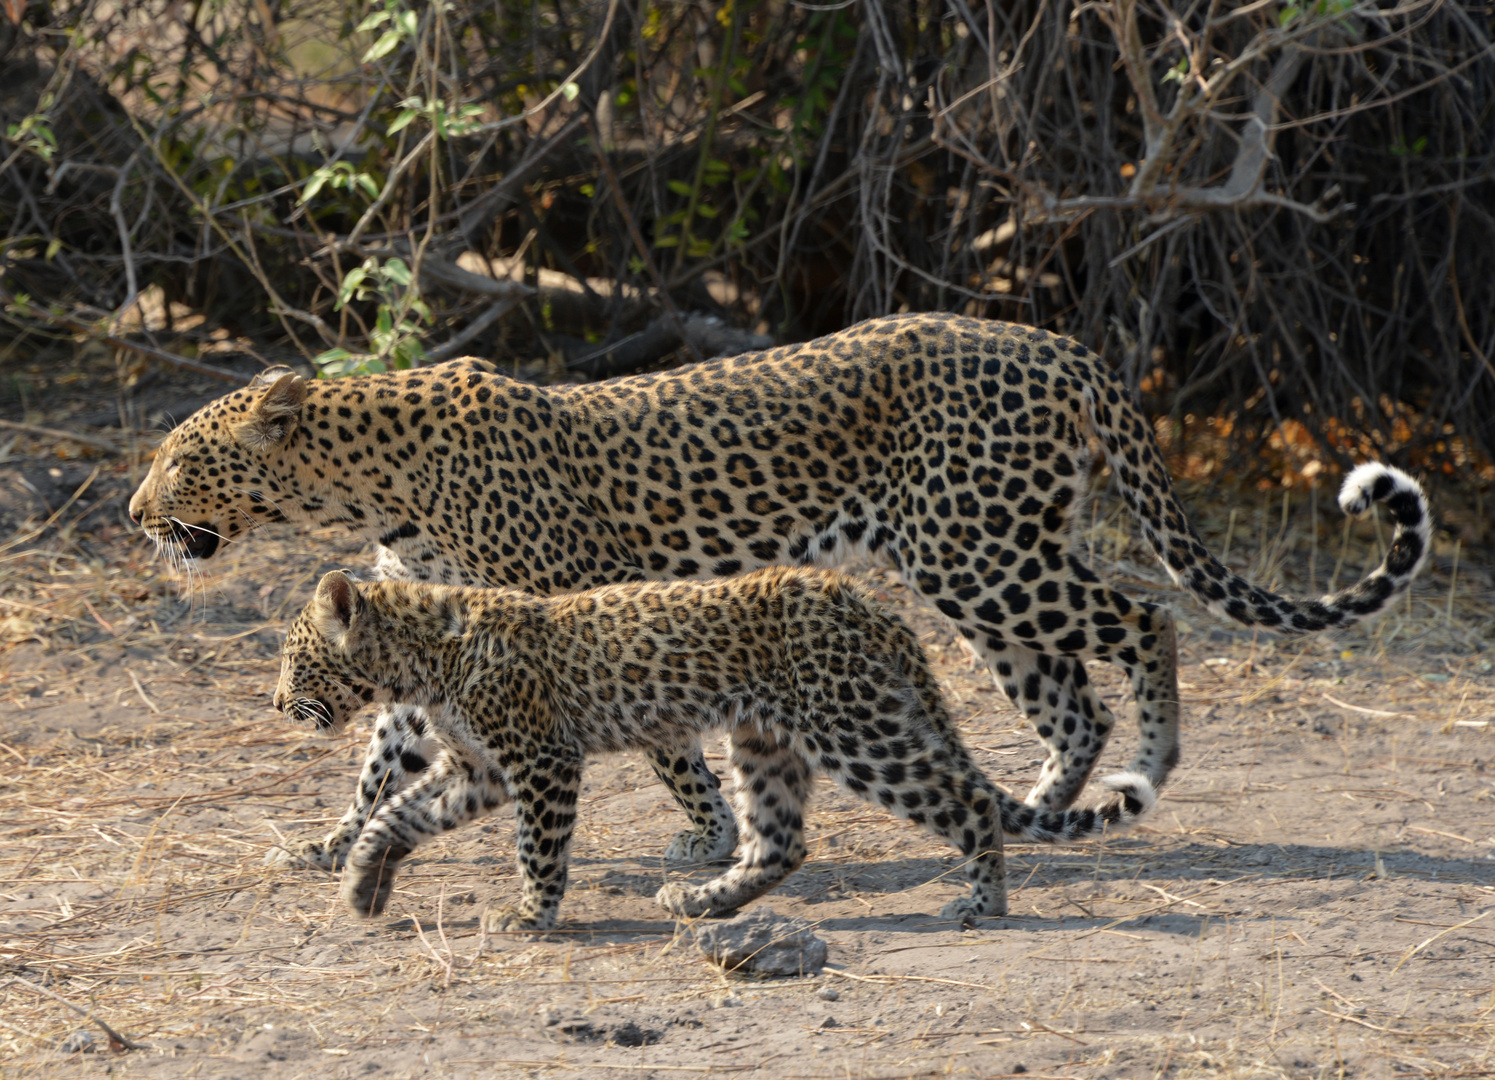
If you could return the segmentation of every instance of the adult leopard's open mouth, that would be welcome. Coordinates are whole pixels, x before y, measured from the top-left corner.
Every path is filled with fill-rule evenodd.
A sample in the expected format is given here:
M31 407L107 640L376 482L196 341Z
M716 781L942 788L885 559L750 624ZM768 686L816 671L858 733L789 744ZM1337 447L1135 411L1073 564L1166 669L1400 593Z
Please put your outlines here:
M170 524L170 536L186 556L193 559L210 559L219 547L220 535L207 523L191 525L174 520Z

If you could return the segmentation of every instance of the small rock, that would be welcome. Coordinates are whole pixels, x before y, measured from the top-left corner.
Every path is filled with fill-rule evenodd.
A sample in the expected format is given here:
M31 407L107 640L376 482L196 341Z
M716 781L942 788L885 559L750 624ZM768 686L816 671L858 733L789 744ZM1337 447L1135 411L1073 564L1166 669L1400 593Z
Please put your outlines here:
M829 986L824 986L817 992L817 996L821 999L827 1001L834 1001L839 1000L840 996L839 992L833 987Z
M826 1016L820 1025L820 1029L829 1029L839 1027L839 1023L834 1017Z
M614 1027L609 1034L609 1038L616 1046L629 1048L657 1044L663 1037L663 1032L656 1029L648 1029L640 1028L634 1021L629 1021L621 1025Z
M760 907L733 919L719 922L695 924L694 934L697 945L712 961L729 970L766 975L805 975L818 973L824 966L827 956L827 946L824 940L815 935L805 921L780 916L770 908Z
M574 1039L588 1041L599 1038L601 1034L590 1020L580 1017L572 1017L558 1021L555 1026L565 1035Z
M63 1053L93 1053L97 1051L96 1040L92 1033L86 1030L78 1029L67 1036L59 1045L59 1050Z

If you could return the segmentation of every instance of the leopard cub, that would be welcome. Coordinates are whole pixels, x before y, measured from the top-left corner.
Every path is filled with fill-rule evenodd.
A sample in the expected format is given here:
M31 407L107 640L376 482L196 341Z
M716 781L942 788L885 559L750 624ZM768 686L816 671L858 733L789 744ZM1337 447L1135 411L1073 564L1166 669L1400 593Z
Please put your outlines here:
M523 889L518 905L484 913L488 930L544 930L554 925L563 893L584 757L605 751L658 750L716 728L729 730L742 848L736 866L701 885L665 884L656 898L668 911L681 916L724 915L766 893L804 860L803 816L815 772L821 771L863 798L944 837L963 855L972 893L945 906L946 919L1005 914L1003 834L1041 842L1077 840L1135 822L1153 806L1154 788L1144 775L1125 772L1106 781L1114 794L1102 808L1047 812L1025 805L993 785L971 758L954 726L922 649L904 623L882 611L848 578L814 570L771 568L731 579L702 582L628 583L546 598L516 591L396 582L356 583L342 572L328 573L287 635L274 706L289 716L336 733L367 702L420 706L439 752L429 769L377 809L350 850L342 887L343 900L360 917L384 910L399 862L422 843L513 800Z

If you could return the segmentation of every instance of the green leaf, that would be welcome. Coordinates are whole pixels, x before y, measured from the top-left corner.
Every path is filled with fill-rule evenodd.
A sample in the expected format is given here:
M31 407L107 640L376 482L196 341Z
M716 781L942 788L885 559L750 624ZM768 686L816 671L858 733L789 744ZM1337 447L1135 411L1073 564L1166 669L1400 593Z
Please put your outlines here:
M574 82L568 82L562 86L562 95L567 102L575 101L579 94L579 86Z
M673 248L679 246L679 237L666 235L657 237L654 242L654 247L659 248Z
M350 302L369 274L368 263L364 265L350 270L344 278L340 288L336 308L340 309Z
M372 13L359 23L354 32L363 32L373 30L388 20L391 16L389 10Z
M395 134L402 130L407 126L419 115L417 111L413 109L404 109L387 128L387 133L391 135Z
M330 178L330 171L323 169L318 169L312 175L298 201L298 205L303 205L314 199Z
M386 262L384 269L385 276L390 280L403 287L409 287L413 276L409 267L401 258L393 257Z
M398 31L394 30L384 32L367 51L362 58L362 63L370 63L387 55L400 45L402 38Z
M355 176L354 181L371 198L377 198L379 193L379 187L375 180L368 173L360 173Z
M409 10L400 13L397 19L397 24L404 37L414 39L417 33L418 25L418 18L415 12Z
M62 241L58 238L53 238L48 244L45 253L45 261L51 262L62 248Z
M335 347L319 354L313 358L312 362L317 368L321 369L348 359L354 355L348 350L341 347Z
M693 192L692 186L680 180L667 180L666 185L668 190L683 197L690 197Z

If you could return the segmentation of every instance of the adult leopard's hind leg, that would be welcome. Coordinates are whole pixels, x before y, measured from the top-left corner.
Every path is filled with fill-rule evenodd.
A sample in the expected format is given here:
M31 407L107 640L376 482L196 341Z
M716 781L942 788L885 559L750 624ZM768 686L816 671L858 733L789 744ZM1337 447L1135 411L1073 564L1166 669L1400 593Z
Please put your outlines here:
M730 857L738 842L738 824L730 806L720 792L720 781L706 764L698 740L688 744L653 750L649 756L651 767L692 822L692 828L678 833L664 851L666 861L688 863L710 862Z
M1087 782L1114 726L1114 718L1090 682L1082 660L1076 657L1057 657L979 633L970 644L986 662L997 684L1024 715L1048 750L1039 778L1024 800L1028 806L1058 812L1072 805Z
M655 896L659 903L672 913L683 916L726 915L769 891L802 864L806 850L803 835L803 812L814 780L810 764L799 751L765 736L756 724L743 724L733 730L730 742L740 816L745 835L738 862L728 871L698 887L668 882Z
M1038 722L1040 736L1075 761L1040 796L1050 809L1062 808L1057 796L1083 785L1078 769L1091 769L1113 721L1092 693L1088 699L1076 679L1086 680L1080 665L1085 658L1104 659L1123 668L1132 683L1135 715L1140 729L1140 747L1131 767L1160 789L1179 758L1180 707L1177 684L1177 643L1173 616L1157 605L1137 601L1100 583L1091 570L1070 558L1071 579L1064 602L1036 611L1010 628L998 629L996 624L1012 621L1010 614L994 607L978 612L974 644L990 653L999 676L1017 684L1020 705L1044 706L1059 718L1055 728L1046 716L1029 716ZM1074 697L1059 696L1055 705L1048 694L1062 663ZM1017 683L1019 664L1001 659L1015 644L1007 635L1021 639L1019 659L1031 659L1032 666ZM1088 734L1096 754L1073 756L1079 736ZM1086 716L1087 699L1094 716ZM1075 732L1067 731L1072 718Z
M305 866L330 872L343 865L351 848L378 807L405 787L412 777L420 775L438 750L434 741L424 738L425 720L420 708L402 705L382 707L376 720L351 805L335 828L324 839L300 841L272 848L264 860L272 865Z

